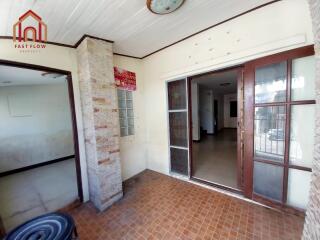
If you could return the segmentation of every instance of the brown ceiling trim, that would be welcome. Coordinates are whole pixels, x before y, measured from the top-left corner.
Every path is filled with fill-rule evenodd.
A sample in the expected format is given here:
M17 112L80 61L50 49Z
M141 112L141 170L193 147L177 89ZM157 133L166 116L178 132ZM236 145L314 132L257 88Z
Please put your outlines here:
M44 43L49 44L65 47L72 48L74 48L74 46L72 45L55 42L47 41ZM0 39L13 39L13 37L11 36L0 36ZM33 40L31 39L27 39L31 41Z
M272 4L278 2L282 0L276 0L263 4L251 9L237 15L227 19L223 21L208 27L195 33L181 39L171 44L161 48L157 50L142 57L142 59L143 59L152 55L165 49L181 42L192 37L210 29L218 26L232 20L244 15L251 12L261 8Z
M129 55L117 53L113 53L114 55L126 57L138 59L140 59L140 60L144 58L140 57L137 57Z
M107 39L101 38L86 34L84 34L74 45L73 47L76 48L80 45L83 40L87 37L98 40L104 41L109 43L113 43L115 42Z
M48 41L44 43L54 45L65 47L72 48L77 48L86 37L89 37L94 39L101 40L106 42L113 43L113 41L96 37L89 35L86 34L82 36L81 39L78 40L76 44L72 45L55 42ZM115 55L132 58L138 59L142 59L141 57L137 57L123 54L117 53L112 53ZM0 39L8 39L12 40L14 38L11 36L0 36ZM31 41L33 40L31 39L27 39Z

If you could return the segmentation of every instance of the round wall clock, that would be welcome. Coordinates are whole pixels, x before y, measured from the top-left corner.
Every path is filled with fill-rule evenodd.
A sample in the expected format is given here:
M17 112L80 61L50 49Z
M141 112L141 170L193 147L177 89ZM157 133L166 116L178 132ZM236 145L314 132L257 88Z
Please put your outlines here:
M182 6L185 1L186 0L147 0L147 6L150 11L156 14L161 14L161 15L170 13L176 10L180 7Z

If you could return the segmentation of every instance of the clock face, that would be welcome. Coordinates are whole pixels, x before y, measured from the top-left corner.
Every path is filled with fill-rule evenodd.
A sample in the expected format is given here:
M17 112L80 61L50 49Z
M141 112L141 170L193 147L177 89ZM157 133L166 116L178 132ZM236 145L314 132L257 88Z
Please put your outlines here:
M172 12L176 10L183 4L185 0L147 0L147 5L150 11L157 14L167 14Z

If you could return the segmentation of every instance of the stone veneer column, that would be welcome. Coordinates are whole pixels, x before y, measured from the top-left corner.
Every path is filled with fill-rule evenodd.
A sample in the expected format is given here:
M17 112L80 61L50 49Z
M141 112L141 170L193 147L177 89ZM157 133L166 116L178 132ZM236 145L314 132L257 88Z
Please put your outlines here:
M303 234L303 239L320 239L320 0L308 0L311 14L314 36L315 47L316 65L316 115L315 138L315 143L314 156L312 178L311 184L309 201L306 213L306 217Z
M116 89L114 81L113 58L112 43L87 37L81 43L77 48L77 55L80 83L80 89L84 126L85 143L87 164L88 168L89 188L90 199L100 211L104 210L122 197L122 185L119 149L119 136L120 132L118 110L118 105Z

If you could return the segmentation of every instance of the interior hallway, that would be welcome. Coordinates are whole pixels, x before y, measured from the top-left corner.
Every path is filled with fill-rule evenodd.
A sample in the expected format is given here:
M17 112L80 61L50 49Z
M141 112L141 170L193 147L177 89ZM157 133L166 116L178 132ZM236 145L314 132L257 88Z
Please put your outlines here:
M39 215L60 209L74 202L78 197L78 196L75 162L74 158L45 166L0 178L0 215L3 222L4 226L7 231L24 222Z
M96 209L89 203L70 211L76 222L78 232L81 240L149 239L178 240L197 239L226 240L245 239L268 240L291 240L300 239L303 227L304 218L269 209L220 193L152 171L147 170L124 183L124 197L109 209L101 213L97 213Z
M223 129L215 135L207 135L202 138L200 142L193 142L192 150L193 176L201 179L220 184L234 188L237 188L237 129Z

